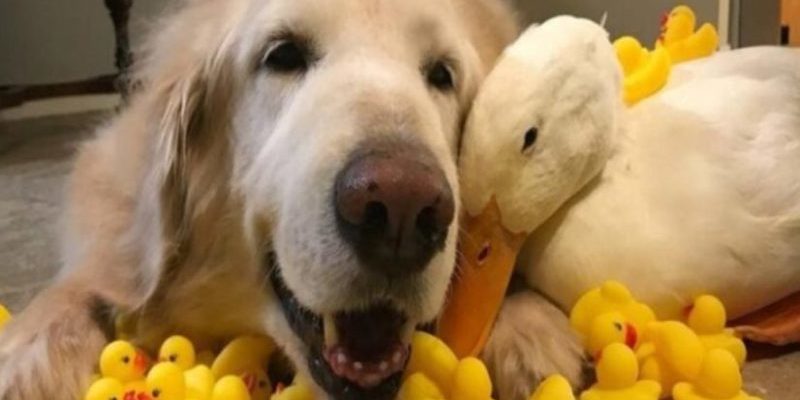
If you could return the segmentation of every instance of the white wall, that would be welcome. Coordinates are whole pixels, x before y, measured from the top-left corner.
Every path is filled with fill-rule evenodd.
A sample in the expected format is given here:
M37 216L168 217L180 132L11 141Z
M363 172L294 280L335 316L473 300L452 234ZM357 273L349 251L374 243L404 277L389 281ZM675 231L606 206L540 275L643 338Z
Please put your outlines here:
M113 59L114 46L112 25L102 0L0 0L0 85L59 82L85 78L114 72ZM696 10L700 21L717 22L718 0L511 0L519 5L521 19L527 22L541 21L553 15L568 13L598 20L608 11L608 27L613 38L626 34L633 35L646 43L652 43L658 34L660 15L678 3L687 3ZM778 0L742 0L742 33L742 44L776 43L778 21L769 22L777 17ZM141 38L144 26L172 0L135 0L132 14L131 37L134 42ZM730 0L738 4L739 0Z
M85 78L114 72L114 41L111 20L102 0L0 0L0 85L60 82ZM155 14L164 6L167 0L134 0L132 34L134 38L141 37L142 21Z

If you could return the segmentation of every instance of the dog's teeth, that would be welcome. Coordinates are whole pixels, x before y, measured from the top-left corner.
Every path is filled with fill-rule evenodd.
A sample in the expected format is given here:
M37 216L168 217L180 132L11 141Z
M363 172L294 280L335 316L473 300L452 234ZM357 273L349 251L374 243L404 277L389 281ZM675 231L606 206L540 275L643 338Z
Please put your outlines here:
M347 363L347 357L343 352L339 352L336 357L336 361L340 364L344 364Z
M400 350L395 350L395 351L392 356L392 362L395 364L399 364L402 360L402 354Z
M323 326L325 345L330 348L338 343L338 334L335 322L335 317L331 314L326 314L323 318Z
M388 370L389 366L388 362L384 361L382 361L379 365L379 369L381 372L385 372Z
M364 366L363 363L356 361L353 365L354 369L357 371L359 371L363 370Z

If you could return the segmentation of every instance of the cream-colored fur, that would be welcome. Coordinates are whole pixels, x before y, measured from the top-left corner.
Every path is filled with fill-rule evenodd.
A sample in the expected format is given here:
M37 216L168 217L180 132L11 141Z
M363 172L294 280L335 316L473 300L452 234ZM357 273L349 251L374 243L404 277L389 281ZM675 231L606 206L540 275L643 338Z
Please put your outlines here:
M331 182L348 154L361 140L379 135L415 139L434 153L454 190L458 189L454 160L463 119L482 77L517 30L501 0L396 1L226 0L185 0L157 29L137 69L141 87L127 106L80 149L70 181L65 230L63 273L0 335L0 399L77 399L87 384L99 351L113 333L112 318L120 311L137 316L139 344L151 349L168 334L180 332L203 346L246 332L268 332L303 369L305 348L289 329L267 280L266 252L274 248L288 286L305 306L318 314L367 303L378 297L390 299L416 322L432 319L442 303L454 260L456 223L452 224L446 247L419 278L396 286L363 277L354 258L333 229L330 201ZM303 75L276 75L259 67L274 35L288 30L311 39L318 52L315 64ZM456 90L445 94L428 87L419 69L435 57L447 57L455 74ZM522 353L538 354L526 347L544 343L512 341ZM542 357L573 357L557 352ZM549 323L534 316L531 323Z

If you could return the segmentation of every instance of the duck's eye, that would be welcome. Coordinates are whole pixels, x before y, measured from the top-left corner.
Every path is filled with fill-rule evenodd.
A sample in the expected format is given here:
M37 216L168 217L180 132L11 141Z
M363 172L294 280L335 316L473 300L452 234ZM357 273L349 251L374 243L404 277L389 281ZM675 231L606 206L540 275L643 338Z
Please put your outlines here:
M178 359L177 355L173 354L169 356L169 361L174 362Z
M478 264L482 264L488 257L491 253L491 245L487 242L488 243L484 243L477 257Z
M614 323L615 328L619 331L622 331L623 329L623 328L622 324L621 324L617 322Z
M528 149L535 144L538 137L538 128L532 127L525 133L523 146L522 147L522 152Z
M160 390L156 389L155 389L151 392L152 396L153 397L158 398L160 395Z
M450 69L444 61L439 60L434 62L427 67L425 73L427 82L432 86L441 91L447 91L453 89L455 85L452 73Z
M271 71L283 73L300 72L307 70L311 61L311 52L308 45L299 39L287 39L280 41L269 50L262 62L262 65Z
M130 358L128 356L124 356L122 359L123 363L127 364L128 363L130 362Z

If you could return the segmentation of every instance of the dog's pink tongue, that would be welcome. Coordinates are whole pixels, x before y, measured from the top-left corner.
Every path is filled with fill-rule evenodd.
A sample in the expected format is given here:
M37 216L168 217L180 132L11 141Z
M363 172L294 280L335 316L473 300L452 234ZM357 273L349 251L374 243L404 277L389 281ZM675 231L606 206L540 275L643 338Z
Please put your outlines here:
M387 378L403 369L409 354L409 349L398 342L391 350L387 352L385 357L376 360L368 361L362 361L354 359L344 346L338 345L325 349L324 356L335 375L348 380L363 388L369 388L377 386Z

